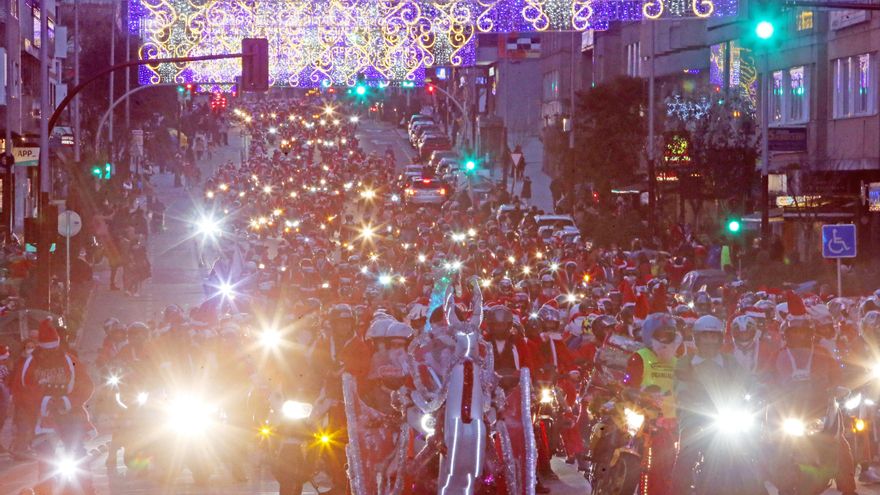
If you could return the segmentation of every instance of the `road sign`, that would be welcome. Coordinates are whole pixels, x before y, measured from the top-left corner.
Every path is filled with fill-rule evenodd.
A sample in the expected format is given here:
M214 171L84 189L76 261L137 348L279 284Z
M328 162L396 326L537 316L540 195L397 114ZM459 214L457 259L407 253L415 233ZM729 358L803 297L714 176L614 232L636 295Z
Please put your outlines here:
M39 147L13 147L13 153L15 162L15 166L32 167L38 166L40 150Z
M856 228L854 224L822 225L822 252L824 258L838 259L841 258L853 258L857 256Z
M58 217L58 231L60 235L68 238L76 235L81 231L82 225L81 217L76 213L68 209L67 211L61 212Z
M511 156L511 160L515 167L516 166L517 166L522 158L522 153L512 153Z
M800 152L807 151L807 132L806 128L794 127L775 127L768 130L768 145L769 151L778 152Z

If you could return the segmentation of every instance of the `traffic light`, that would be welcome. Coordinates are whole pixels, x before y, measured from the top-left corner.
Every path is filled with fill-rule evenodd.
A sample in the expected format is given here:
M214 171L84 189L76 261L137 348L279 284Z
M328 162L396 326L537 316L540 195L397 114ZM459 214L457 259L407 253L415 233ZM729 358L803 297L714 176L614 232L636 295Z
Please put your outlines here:
M113 165L110 163L103 164L97 164L92 166L90 170L91 175L96 178L100 180L108 180L112 177L113 173Z
M355 90L355 94L358 96L365 96L367 92L367 88L365 84L361 83L360 83L356 85Z
M474 174L477 170L478 164L476 159L470 157L466 157L462 164L463 169L466 175L470 175Z
M264 38L242 38L242 66L241 89L244 91L268 91L269 87L269 69L268 40Z
M740 218L731 218L727 220L726 227L727 231L732 234L738 234L741 230L742 227Z
M426 89L428 93L433 95L435 93L436 87L432 84L427 84L426 87Z
M755 47L760 46L769 47L776 43L780 40L781 34L779 30L783 26L785 21L782 10L782 3L778 0L758 0L750 4L750 19L746 39L752 43Z

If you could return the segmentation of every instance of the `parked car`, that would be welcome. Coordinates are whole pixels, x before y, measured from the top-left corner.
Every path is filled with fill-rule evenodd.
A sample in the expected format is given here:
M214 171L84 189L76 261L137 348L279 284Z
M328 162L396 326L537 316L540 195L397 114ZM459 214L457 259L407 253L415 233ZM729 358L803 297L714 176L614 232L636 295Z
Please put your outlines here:
M437 150L432 153L427 163L431 168L436 168L443 159L446 158L455 160L459 160L460 156L458 152L449 148L444 150Z
M398 184L405 185L421 179L425 176L425 167L420 164L409 164L404 167L401 173L398 177Z
M719 269L703 269L688 272L683 279L676 298L679 302L687 304L691 302L697 292L706 291L711 297L716 298L721 297L722 288L734 279L733 275Z
M424 160L429 158L432 152L439 150L449 150L452 145L447 136L442 135L426 134L419 143L419 151L420 157Z
M429 132L440 134L442 133L442 129L435 124L431 123L418 123L413 126L412 130L409 135L411 144L416 148L419 140L424 133Z
M535 215L535 221L539 230L543 227L549 226L554 228L551 230L554 232L562 230L567 227L572 227L576 229L576 224L572 216L568 215Z
M441 181L428 178L421 178L423 179L413 181L407 184L404 190L405 203L412 205L442 205L447 199L450 191L447 185Z
M435 167L435 174L438 176L442 176L456 169L460 168L460 157L446 157L439 160Z

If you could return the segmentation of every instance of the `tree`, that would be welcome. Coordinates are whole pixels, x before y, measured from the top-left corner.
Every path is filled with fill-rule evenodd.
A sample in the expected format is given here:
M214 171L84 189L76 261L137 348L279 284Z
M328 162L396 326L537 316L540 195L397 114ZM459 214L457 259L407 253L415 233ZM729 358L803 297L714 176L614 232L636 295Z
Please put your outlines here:
M693 158L693 168L682 172L698 175L702 183L703 199L726 201L728 208L743 212L749 200L757 177L756 166L759 145L754 106L751 99L737 93L723 94L710 92L685 99L676 94L667 100L667 127L671 132L682 131L689 135Z
M633 181L639 167L645 144L645 112L646 98L643 81L637 78L621 77L607 83L598 85L577 95L577 112L574 122L575 141L574 170L576 176L568 183L590 181L603 197L616 185L625 185Z

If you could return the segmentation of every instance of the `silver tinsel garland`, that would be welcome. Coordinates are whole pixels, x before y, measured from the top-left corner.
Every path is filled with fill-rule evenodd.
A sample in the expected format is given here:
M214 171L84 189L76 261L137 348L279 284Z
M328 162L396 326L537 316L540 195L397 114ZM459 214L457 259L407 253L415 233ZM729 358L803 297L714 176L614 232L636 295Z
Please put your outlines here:
M498 421L496 427L500 441L506 478L507 492L512 495L518 495L522 493L520 489L521 482L520 473L518 473L517 464L513 451L509 432L504 421Z
M356 385L354 378L349 373L343 373L343 396L347 423L349 432L346 450L348 461L348 476L350 481L350 485L353 495L367 495L367 488L364 482L363 462L359 445L358 430L358 419L355 410L355 404L358 399Z
M524 468L524 486L526 495L535 495L537 456L537 450L531 420L531 406L530 373L528 368L522 368L520 374L520 385L522 406L522 412L521 416L525 438L526 456L526 462Z

